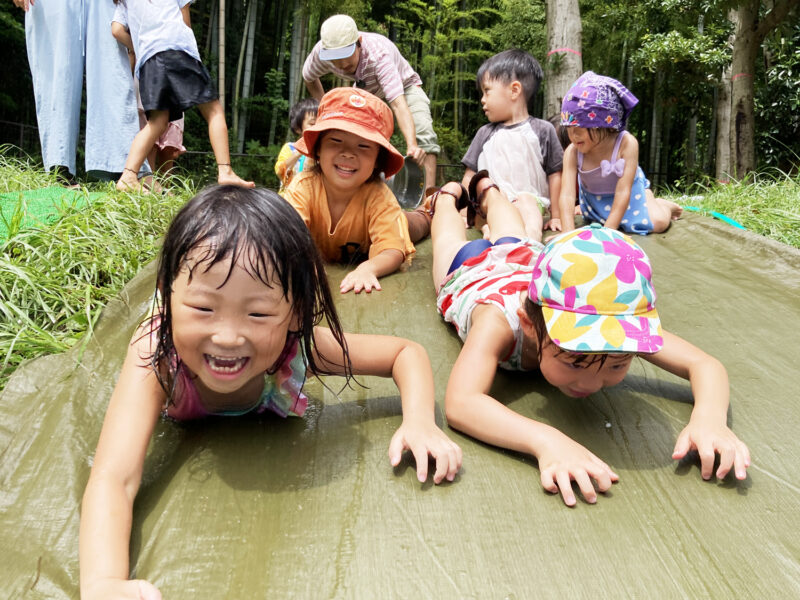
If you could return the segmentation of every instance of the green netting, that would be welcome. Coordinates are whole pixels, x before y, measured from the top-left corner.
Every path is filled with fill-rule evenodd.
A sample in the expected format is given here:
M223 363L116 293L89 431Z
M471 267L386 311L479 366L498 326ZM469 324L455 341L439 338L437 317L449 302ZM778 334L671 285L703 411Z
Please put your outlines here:
M66 188L59 186L52 186L46 188L4 193L0 195L0 240L6 239L10 231L15 231L23 228L52 222L67 209L79 209L104 193L98 192L90 192Z
M651 257L663 325L724 361L731 378L731 427L750 446L753 462L747 480L702 481L696 459L675 463L670 456L677 435L689 418L691 396L688 383L637 359L624 383L585 399L566 398L536 376L500 373L491 392L517 412L558 427L609 463L621 479L594 507L580 502L574 510L541 489L536 461L446 429L464 450L464 468L453 485L418 484L409 459L393 470L386 459L389 439L401 421L400 401L391 380L364 378L366 386L340 392L341 379L329 379L330 390L313 381L306 387L311 403L304 419L217 419L191 425L159 423L148 455L142 487L134 507L131 572L156 584L167 598L497 598L800 598L800 411L797 407L797 358L800 354L800 252L698 215L688 215L664 234L637 239ZM150 266L107 308L79 364L77 351L29 362L12 377L0 399L0 530L4 557L0 564L0 597L77 598L80 502L104 414L133 328L149 306L154 272ZM382 279L383 291L337 299L346 330L404 335L427 346L437 386L437 420L441 423L445 384L462 343L435 312L429 241L422 243L411 270ZM331 266L328 273L335 282L343 271Z

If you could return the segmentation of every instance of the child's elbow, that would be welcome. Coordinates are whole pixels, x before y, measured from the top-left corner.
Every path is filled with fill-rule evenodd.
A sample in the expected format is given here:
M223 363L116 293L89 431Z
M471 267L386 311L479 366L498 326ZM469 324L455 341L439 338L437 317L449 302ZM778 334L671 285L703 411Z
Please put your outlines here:
M464 423L466 419L466 404L463 395L448 391L445 396L445 415L449 427L460 430L464 430Z
M124 41L124 36L125 38L126 31L125 27L121 24L115 21L111 25L111 31L112 35L116 40L120 42Z

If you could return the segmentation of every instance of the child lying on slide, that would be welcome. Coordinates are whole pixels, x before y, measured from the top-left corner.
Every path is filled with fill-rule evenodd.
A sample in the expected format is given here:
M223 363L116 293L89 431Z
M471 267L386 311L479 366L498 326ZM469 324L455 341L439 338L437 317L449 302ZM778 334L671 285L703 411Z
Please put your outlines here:
M662 330L656 308L648 257L627 235L595 224L559 236L544 246L525 238L525 228L516 207L507 201L488 177L470 183L471 196L459 183L449 183L426 201L432 213L433 277L438 295L438 311L454 325L464 344L451 373L446 392L446 412L449 425L483 441L537 457L543 488L560 493L568 506L576 504L571 481L575 481L586 501L596 502L596 490L606 492L619 477L607 463L553 427L522 416L488 395L498 366L506 369L539 371L548 382L570 397L584 397L621 382L636 356L690 381L695 400L691 418L677 439L672 456L678 460L694 449L700 454L702 478L711 478L716 454L721 458L715 475L723 479L733 467L736 479L744 479L750 462L749 450L726 425L730 386L722 363L678 336ZM493 238L467 241L459 210L463 208L486 215Z

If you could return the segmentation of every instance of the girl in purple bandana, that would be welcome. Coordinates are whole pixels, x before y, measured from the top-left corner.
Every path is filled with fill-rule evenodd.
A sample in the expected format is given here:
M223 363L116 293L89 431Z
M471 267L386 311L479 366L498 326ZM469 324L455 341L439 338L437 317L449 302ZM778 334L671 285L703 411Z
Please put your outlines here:
M591 222L598 222L610 228L645 235L651 232L663 232L682 214L682 208L673 202L654 197L650 185L638 163L638 143L635 137L625 130L627 120L638 99L617 80L588 71L577 80L566 94L562 102L561 123L567 130L571 144L564 152L561 195L559 199L561 214L571 214L575 204L576 195L575 184L577 174L579 203L584 218ZM563 231L574 230L574 224L567 219L562 222Z

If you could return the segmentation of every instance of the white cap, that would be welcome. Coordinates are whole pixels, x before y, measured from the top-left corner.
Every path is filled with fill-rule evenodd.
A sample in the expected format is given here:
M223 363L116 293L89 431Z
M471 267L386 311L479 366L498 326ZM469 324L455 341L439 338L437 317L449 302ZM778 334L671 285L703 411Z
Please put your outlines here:
M341 14L328 18L322 25L320 31L320 38L322 43L322 47L319 52L319 59L328 61L350 57L354 53L359 34L355 21L350 16Z

